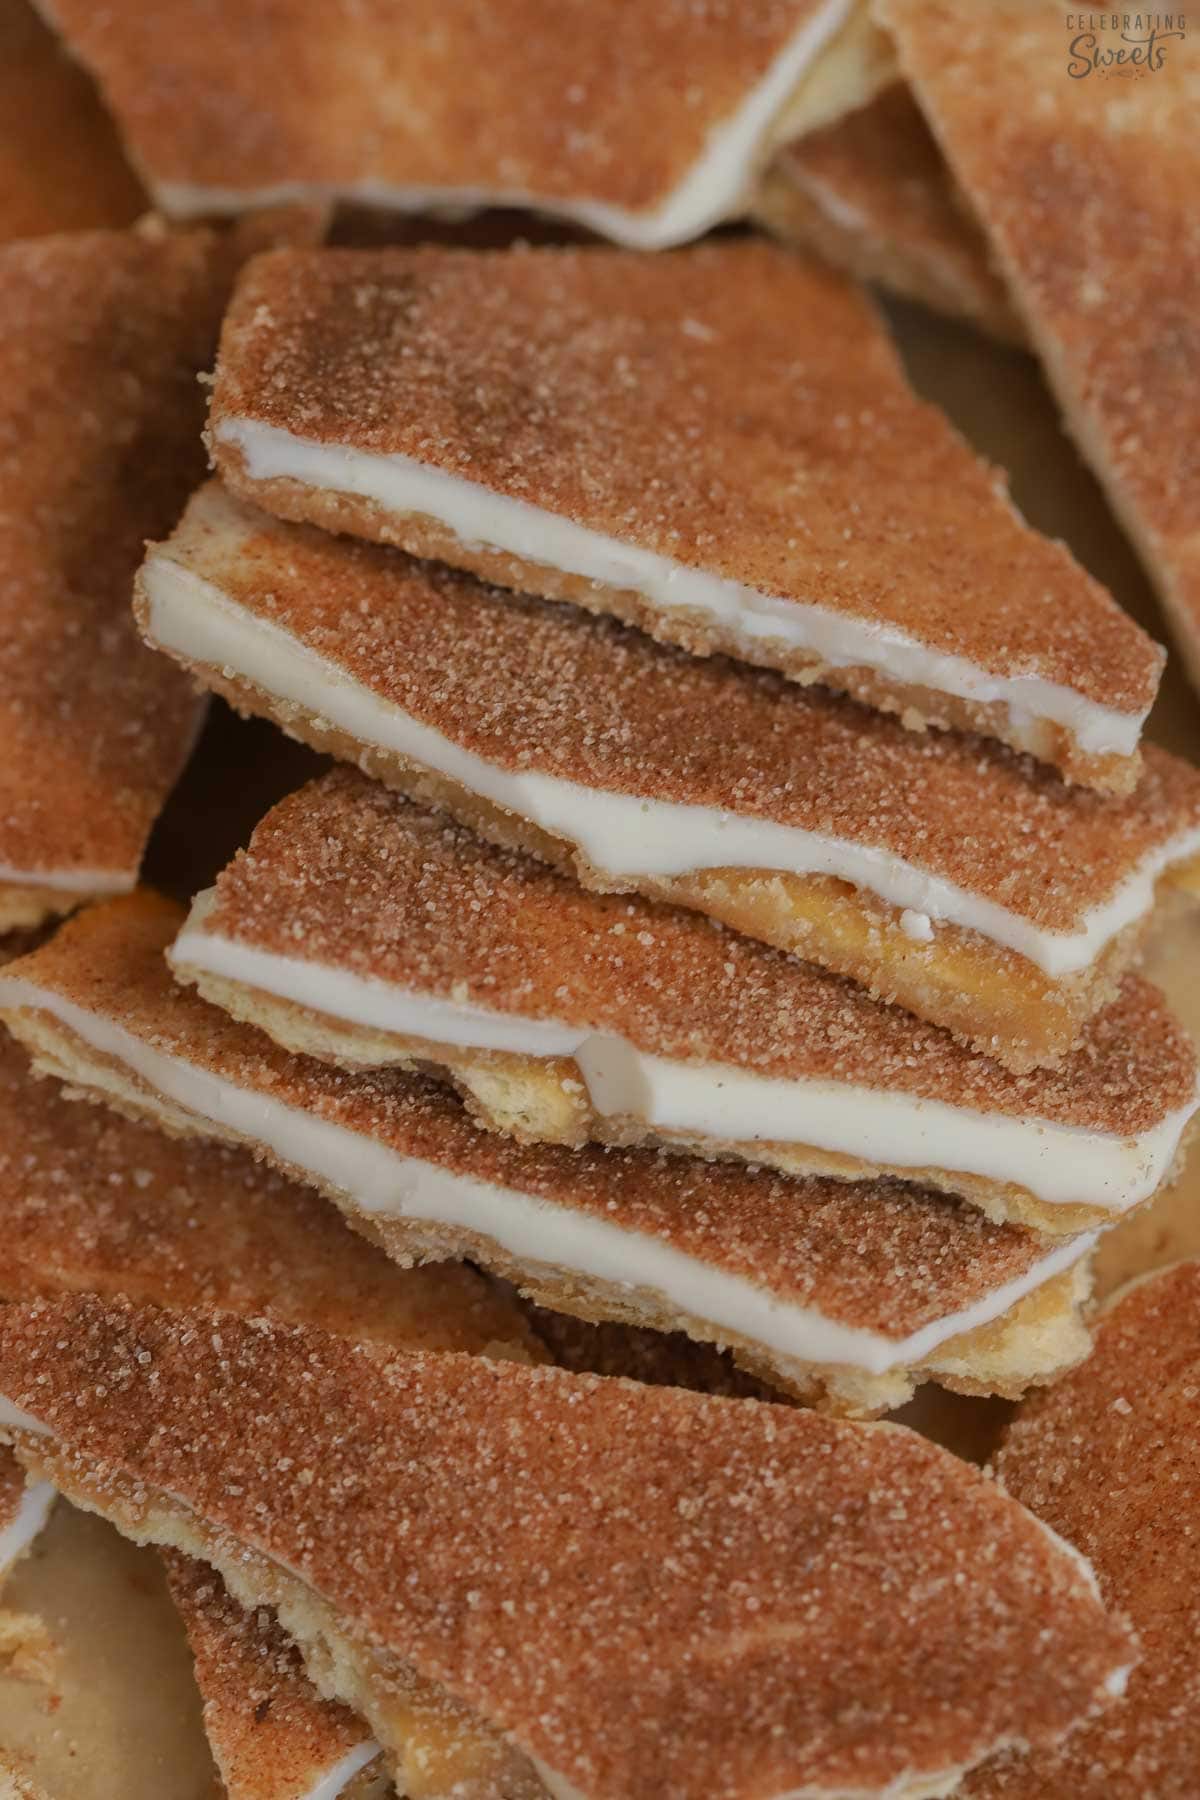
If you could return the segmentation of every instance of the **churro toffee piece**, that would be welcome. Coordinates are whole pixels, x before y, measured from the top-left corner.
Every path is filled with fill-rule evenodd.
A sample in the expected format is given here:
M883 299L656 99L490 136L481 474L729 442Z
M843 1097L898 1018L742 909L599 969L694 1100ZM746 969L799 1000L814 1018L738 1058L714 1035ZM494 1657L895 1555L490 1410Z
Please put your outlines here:
M741 210L772 146L792 128L788 104L862 0L741 0L738 6L698 7L685 0L522 1L497 13L473 0L376 0L332 9L321 0L293 0L288 6L216 0L199 32L188 0L98 12L85 0L53 0L53 15L73 51L94 72L158 206L173 216L209 216L295 201L340 200L398 213L528 206L644 249L687 240Z
M1047 1241L1025 1227L996 1225L960 1201L895 1182L856 1183L783 1177L730 1160L718 1163L636 1149L526 1145L477 1129L445 1088L398 1070L353 1074L288 1052L171 981L163 953L180 922L180 909L146 892L88 911L0 982L0 1010L43 1067L88 1093L180 1133L194 1132L238 1143L327 1193L355 1226L403 1263L462 1256L514 1281L543 1303L581 1317L689 1333L696 1342L730 1344L743 1367L803 1398L843 1411L875 1412L900 1403L927 1377L970 1391L1017 1393L1087 1352L1077 1307L1087 1291L1088 1235Z
M1126 792L1136 778L1140 728L1158 686L1163 654L1062 548L1023 524L995 472L977 459L940 412L911 393L886 328L854 285L769 243L744 239L650 259L616 251L559 250L322 252L261 258L245 274L224 326L211 418L211 448L227 483L272 511L431 555L507 586L619 615L691 650L727 652L896 711L907 723L965 726L1029 751L1083 783Z
M962 317L1004 341L1021 341L1022 329L1000 278L991 265L987 241L955 187L954 180L908 88L895 80L861 106L782 148L768 170L755 203L756 217L784 240L817 252L835 267L952 316Z
M341 1704L323 1700L309 1680L299 1654L269 1609L244 1608L230 1595L217 1571L177 1550L163 1551L169 1589L184 1624L203 1701L204 1727L228 1800L385 1800L393 1791L383 1770L380 1750L361 1720Z
M166 1308L205 1305L306 1320L365 1340L477 1351L507 1342L520 1354L529 1341L518 1309L471 1271L455 1266L403 1272L347 1230L319 1195L260 1167L247 1154L211 1143L177 1141L150 1127L65 1098L57 1081L34 1078L20 1049L0 1033L0 1199L5 1224L0 1246L0 1299L15 1300L73 1290L128 1294Z
M1149 1277L1125 1290L1099 1320L1094 1355L1057 1388L1021 1410L1009 1429L996 1464L1003 1486L1091 1560L1106 1602L1130 1620L1142 1652L1121 1703L1106 1717L1079 1728L1058 1750L1024 1755L1010 1752L974 1776L962 1790L978 1800L1105 1800L1122 1793L1184 1800L1193 1791L1200 1762L1200 1681L1195 1650L1200 1621L1200 1266L1192 1262Z
M29 0L9 0L0 11L0 115L5 123L0 145L0 240L7 241L58 232L130 225L147 209L146 194L123 156L115 128L91 82Z
M883 11L915 93L968 202L981 223L1070 429L1154 580L1194 685L1200 686L1200 553L1195 527L1195 448L1200 423L1200 346L1194 324L1194 296L1200 283L1200 239L1194 197L1200 177L1200 148L1194 126L1200 92L1194 25L1184 12L1146 13L1142 45L1118 13L1080 15L1076 33L1060 10L1021 0L968 9L936 0L889 0Z
M547 1793L636 1800L783 1795L931 1795L1003 1742L1047 1743L1119 1692L1135 1652L1127 1632L1104 1614L1087 1564L982 1474L902 1428L833 1422L809 1412L471 1357L370 1354L322 1332L202 1313L172 1315L81 1298L0 1312L0 1392L23 1459L66 1472L95 1509L128 1513L146 1535L183 1516L205 1526L225 1567L247 1543L260 1562L284 1569L381 1651L397 1656L500 1735Z
M600 890L634 889L703 911L748 934L849 976L1019 1070L1052 1060L1074 1045L1088 1016L1113 995L1150 915L1159 882L1184 879L1200 853L1200 773L1148 745L1139 788L1128 798L1098 797L981 740L938 732L917 737L881 713L719 657L697 659L606 617L503 592L389 549L278 521L209 484L196 495L171 539L151 550L139 577L137 608L146 636L241 708L274 718L292 733L436 804L503 844L520 844Z
M1111 1219L1151 1195L1170 1172L1197 1101L1195 1051L1153 987L1131 975L1059 1067L1018 1076L848 982L720 928L700 915L625 897L595 895L520 853L503 851L343 768L280 802L193 910L170 955L176 973L236 1015L260 1025L287 1045L348 1066L433 1066L455 1081L483 1122L527 1140L653 1142L767 1163L789 1172L824 1172L851 1178L889 1172L965 1195L997 1217L1020 1217L1056 1233Z
M91 896L132 888L146 838L199 729L201 706L184 679L141 645L129 611L130 591L146 537L168 529L202 468L203 397L195 379L212 354L230 267L208 232L174 236L147 230L54 236L0 248L0 303L5 321L0 360L0 932L26 928Z

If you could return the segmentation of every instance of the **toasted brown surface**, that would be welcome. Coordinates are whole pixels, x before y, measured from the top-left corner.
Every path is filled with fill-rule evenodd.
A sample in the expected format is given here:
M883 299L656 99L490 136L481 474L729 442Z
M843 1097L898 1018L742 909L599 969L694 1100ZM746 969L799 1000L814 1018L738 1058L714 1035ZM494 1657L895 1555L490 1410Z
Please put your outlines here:
M638 1150L523 1145L475 1128L454 1098L430 1082L394 1071L355 1075L280 1050L268 1039L171 982L161 953L180 917L168 903L141 895L81 914L38 953L6 971L121 1026L157 1051L389 1147L397 1153L638 1232L707 1264L742 1276L793 1304L811 1305L830 1318L899 1338L971 1305L1029 1270L1048 1248L1038 1234L1020 1226L997 1226L963 1203L897 1182L855 1183L782 1177L743 1166ZM91 1121L91 1110L58 1105L58 1112ZM6 996L3 1003L15 1029L27 1029Z
M229 1800L303 1800L322 1777L370 1735L363 1722L343 1706L322 1700L306 1675L299 1654L269 1610L248 1610L232 1598L217 1571L176 1550L162 1552L171 1594L186 1629L204 1705L204 1727Z
M243 944L504 1014L553 1020L620 1035L664 1057L731 1064L781 1078L831 1080L1123 1135L1144 1129L1192 1095L1196 1078L1192 1046L1153 988L1128 976L1117 1000L1089 1023L1080 1046L1057 1067L1020 1076L964 1049L944 1032L876 1002L855 986L689 913L634 898L591 894L538 862L489 845L345 768L332 771L277 805L260 824L245 851L220 875L204 930Z
M75 53L94 71L140 165L152 182L229 189L249 204L255 191L283 185L346 193L368 186L448 193L481 202L523 198L552 212L585 200L645 212L664 202L704 152L709 134L741 105L791 39L818 17L818 0L747 0L736 7L697 7L688 0L566 0L520 0L498 12L477 0L373 0L351 7L301 0L282 8L268 0L215 0L200 31L189 0L99 11L86 0L55 0L54 14Z
M497 1342L522 1343L525 1333L519 1312L468 1269L453 1265L403 1272L345 1228L335 1212L313 1192L264 1170L244 1153L197 1141L173 1141L153 1129L65 1099L57 1083L32 1077L22 1052L6 1037L0 1040L0 1188L5 1226L0 1238L0 1296L17 1299L82 1289L110 1295L127 1294L173 1309L199 1304L308 1320L367 1340L479 1351Z
M124 158L115 130L90 82L27 0L6 0L0 11L0 202L0 240L38 236L50 232L124 226L134 221L146 206L143 188Z
M996 1465L1006 1488L1092 1560L1107 1604L1129 1617L1142 1649L1125 1697L1107 1716L1080 1729L1058 1751L1027 1757L1007 1756L965 1784L970 1795L1033 1800L1139 1800L1191 1800L1200 1763L1200 1673L1196 1653L1200 1606L1200 1264L1193 1261L1156 1275L1126 1291L1098 1324L1094 1355L1053 1390L1024 1405L1008 1432Z
M217 461L229 482L277 510L281 496L250 478L220 429L235 417L369 453L400 454L696 569L898 630L1001 675L1040 675L1116 710L1139 711L1154 697L1162 654L1063 549L1022 526L995 473L971 454L940 412L913 397L887 334L866 302L843 280L763 242L742 240L649 258L608 250L409 251L284 253L258 260L243 278L224 328L212 416ZM289 482L283 510L317 518L312 490ZM380 515L376 534L411 549L404 517Z
M804 1412L472 1358L372 1355L315 1330L112 1306L84 1297L0 1313L0 1390L51 1428L70 1463L88 1468L97 1490L132 1478L175 1496L195 1514L284 1563L383 1646L394 1647L582 1792L626 1800L745 1795L802 1786L875 1792L907 1771L953 1769L1009 1734L1044 1742L1103 1699L1103 1684L1132 1654L1124 1629L1104 1617L1079 1566L980 1474L902 1429L837 1425Z
M888 0L883 12L898 41L902 65L970 203L986 229L999 263L1074 435L1153 575L1194 681L1200 681L1200 546L1195 529L1200 349L1194 298L1200 279L1200 234L1194 201L1200 158L1194 123L1200 99L1200 69L1194 41L1174 34L1159 14L1159 67L1116 67L1071 78L1067 65L1085 66L1088 48L1072 51L1073 40L1060 11L1031 0L1007 0L971 11L942 0ZM1117 30L1091 33L1099 51L1130 50Z
M726 810L880 849L1004 906L1046 929L1070 930L1155 847L1200 822L1200 773L1151 745L1140 787L1128 798L1105 797L1065 785L1047 770L981 741L938 732L915 737L896 720L718 657L697 660L613 621L483 586L470 577L378 547L279 522L208 485L195 496L174 536L156 552L212 585L240 609L279 628L375 694L507 772L539 772L599 790Z
M191 746L201 713L186 678L141 646L130 612L131 587L145 538L169 528L202 467L203 396L195 377L210 357L230 273L230 261L210 235L95 232L12 244L0 250L0 301L6 324L0 351L0 638L5 648L0 694L0 864L29 876L90 870L133 879L151 825Z
M754 209L760 220L788 240L814 250L838 267L943 311L964 317L1006 340L1020 340L1021 329L1002 283L991 266L985 238L961 199L918 107L904 83L893 81L865 105L783 147L767 175Z

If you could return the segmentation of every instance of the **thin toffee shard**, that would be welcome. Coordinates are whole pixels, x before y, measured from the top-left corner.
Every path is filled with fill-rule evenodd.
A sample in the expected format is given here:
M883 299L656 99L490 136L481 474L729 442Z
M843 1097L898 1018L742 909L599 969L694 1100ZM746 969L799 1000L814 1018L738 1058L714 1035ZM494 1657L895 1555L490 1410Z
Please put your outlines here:
M1200 1763L1200 1714L1197 1710L1195 1647L1200 1617L1200 1266L1193 1261L1154 1275L1126 1289L1098 1320L1095 1353L1051 1392L1019 1410L995 1461L1005 1489L1090 1559L1106 1603L1130 1620L1142 1650L1118 1708L1087 1722L1058 1747L1026 1754L1010 1751L970 1777L962 1791L974 1800L1025 1800L1070 1794L1073 1800L1106 1800L1123 1790L1187 1796Z
M233 262L210 232L173 235L147 229L53 235L0 248L0 297L6 325L0 353L0 471L4 513L0 539L0 638L5 650L0 696L0 933L34 926L93 897L131 889L152 824L195 740L203 708L185 680L141 646L129 612L129 592L146 537L169 527L202 468L203 397L195 378L212 354Z
M224 326L211 415L211 447L225 482L271 511L433 556L509 587L618 614L670 642L729 654L842 689L915 725L963 726L1030 752L1086 785L1127 792L1137 778L1140 730L1159 683L1164 654L1065 550L1023 523L996 472L976 458L939 410L914 396L887 330L854 284L763 241L710 244L652 259L610 250L312 252L259 258L243 279Z
M986 233L996 262L1080 451L1094 470L1154 582L1193 685L1200 686L1200 564L1195 527L1195 445L1199 428L1200 346L1194 323L1200 252L1194 196L1200 176L1200 147L1193 124L1200 101L1200 55L1182 11L1146 12L1140 66L1129 60L1135 49L1117 27L1120 14L1097 14L1093 43L1075 48L1062 9L1015 0L969 9L932 0L888 0L882 11L910 83L969 206ZM1124 65L1094 65L1120 51Z
M325 1191L354 1225L404 1264L466 1256L553 1307L587 1317L690 1333L696 1341L730 1344L743 1366L797 1395L843 1411L877 1411L899 1403L925 1378L976 1391L1014 1393L1076 1361L1088 1344L1077 1310L1087 1288L1088 1236L1046 1240L1024 1227L995 1225L962 1202L897 1182L786 1178L761 1169L635 1149L525 1145L476 1127L444 1087L403 1071L351 1074L286 1050L171 981L163 954L181 921L180 909L147 893L91 910L11 971L0 987L0 1011L44 1067L91 1095L181 1131L243 1144L278 1168Z
M738 6L698 7L686 0L589 0L564 12L561 0L512 0L498 12L468 0L367 0L332 8L322 0L290 0L286 8L215 0L199 32L188 0L98 11L85 0L54 0L54 19L75 55L92 70L160 209L178 218L244 212L282 203L343 201L397 214L528 207L644 250L684 241L745 210L758 174L775 144L804 123L803 89L842 30L867 10L862 0L739 0Z
M82 1297L0 1311L0 1393L43 1428L14 1434L23 1460L58 1474L91 1505L142 1534L207 1540L209 1558L243 1587L280 1583L330 1641L377 1657L380 1675L442 1697L446 1722L470 1722L507 1757L515 1791L626 1800L779 1794L928 1795L1004 1743L1049 1744L1116 1693L1136 1652L1124 1627L1104 1614L1087 1564L981 1473L903 1428L848 1424L808 1412L460 1355L378 1354L315 1330L201 1312L175 1315Z

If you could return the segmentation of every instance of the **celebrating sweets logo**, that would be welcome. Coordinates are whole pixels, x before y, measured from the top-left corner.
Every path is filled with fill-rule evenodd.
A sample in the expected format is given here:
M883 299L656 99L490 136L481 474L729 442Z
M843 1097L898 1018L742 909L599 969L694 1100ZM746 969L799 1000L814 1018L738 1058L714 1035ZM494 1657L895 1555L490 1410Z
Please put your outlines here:
M1154 73L1161 70L1172 47L1186 37L1186 15L1181 12L1070 12L1065 16L1069 36L1067 74L1077 81L1095 74L1128 78Z

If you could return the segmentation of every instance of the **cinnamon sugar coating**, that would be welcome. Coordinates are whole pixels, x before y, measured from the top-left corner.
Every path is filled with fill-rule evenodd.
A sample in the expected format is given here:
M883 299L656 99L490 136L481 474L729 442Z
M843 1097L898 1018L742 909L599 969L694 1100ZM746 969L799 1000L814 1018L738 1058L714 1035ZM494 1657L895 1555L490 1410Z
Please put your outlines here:
M246 1153L205 1142L174 1140L149 1127L64 1098L57 1082L32 1077L22 1051L0 1033L0 1187L4 1224L0 1240L0 1295L11 1300L78 1290L129 1295L170 1308L204 1305L310 1321L379 1344L479 1351L502 1341L520 1345L528 1339L519 1311L465 1267L454 1265L403 1272L350 1231L316 1193L259 1167Z
M0 864L29 878L96 871L112 886L133 881L148 832L192 744L201 713L186 677L142 646L130 613L130 593L145 539L170 527L202 468L203 395L196 378L211 356L231 263L208 232L176 236L147 232L84 233L17 243L0 249L0 301L6 325L0 345L0 640L5 648L0 690Z
M865 105L787 145L777 154L754 206L757 218L788 241L816 251L838 268L950 314L964 317L1004 341L1020 341L1021 329L1003 285L990 263L986 240L958 194L945 163L907 87L895 80Z
M303 1800L332 1767L371 1735L362 1721L344 1706L322 1700L308 1679L297 1650L268 1609L247 1609L232 1598L217 1571L179 1551L162 1551L171 1595L184 1623L203 1700L205 1730L229 1800Z
M1139 977L1127 977L1115 1002L1090 1020L1079 1046L1056 1067L1018 1075L961 1047L946 1032L873 1000L855 985L716 926L703 916L632 897L593 894L532 859L491 846L437 814L427 813L348 768L338 768L285 799L261 821L248 846L219 876L204 930L255 948L510 1015L553 1020L618 1035L667 1058L723 1063L782 1078L848 1082L976 1109L1122 1135L1144 1130L1193 1096L1195 1052L1156 991Z
M1194 299L1200 280L1200 232L1194 199L1200 168L1195 118L1200 99L1200 68L1185 16L1158 19L1159 66L1095 72L1071 79L1072 37L1059 10L1028 0L1006 0L973 10L941 0L888 0L882 11L896 38L903 67L976 216L980 219L1071 431L1155 581L1193 683L1200 686L1200 549L1194 525L1200 429L1200 340ZM1095 48L1107 54L1131 44L1096 14Z
M162 953L179 922L179 909L144 893L79 915L38 952L5 972L113 1022L164 1055L379 1143L405 1156L635 1232L717 1268L742 1276L789 1303L814 1307L827 1317L899 1339L984 1299L998 1287L1020 1278L1047 1252L1044 1239L1024 1226L995 1224L964 1203L892 1180L863 1184L785 1177L739 1165L636 1149L524 1145L475 1127L451 1095L431 1082L395 1071L353 1074L281 1050L261 1033L225 1015L170 979ZM28 1029L6 995L0 1001L14 1031Z
M818 0L739 0L738 6L697 6L689 0L510 0L501 13L473 0L372 0L332 8L318 0L291 0L285 8L260 0L214 0L199 31L188 0L98 11L88 0L55 0L54 16L76 54L94 71L139 163L170 209L175 186L225 189L232 204L252 205L255 191L288 185L389 204L388 189L409 190L427 202L528 203L553 212L591 201L646 213L664 202L700 159L710 137L746 99L793 37L818 18Z
M964 1792L983 1800L1143 1800L1191 1800L1200 1766L1200 1668L1196 1655L1200 1605L1200 1263L1184 1263L1130 1288L1098 1322L1094 1354L1056 1388L1023 1407L1008 1432L996 1464L1005 1488L1092 1560L1107 1604L1129 1617L1142 1650L1123 1701L1104 1717L1081 1728L1055 1753L1004 1757L966 1783Z
M698 660L612 620L498 590L459 573L383 548L280 522L209 484L193 498L178 528L157 553L213 586L237 607L283 631L343 673L464 749L509 773L535 772L598 790L730 811L887 852L1050 930L1071 930L1155 848L1200 823L1200 772L1155 746L1145 746L1143 779L1134 794L1118 799L1067 786L1046 769L980 740L940 732L916 736L892 718L717 656ZM148 622L148 594L140 578L138 612Z
M329 445L404 456L686 566L902 633L1002 676L1037 675L1117 711L1140 712L1155 695L1163 654L1062 548L1023 526L997 475L971 453L940 412L912 395L888 335L865 300L844 280L762 241L711 244L661 257L575 249L320 251L258 258L243 276L224 327L211 419L216 460L228 483L276 511L329 523L312 487L255 482L221 432L226 421L249 420ZM379 513L375 528L358 512L346 526L418 550L404 515ZM478 567L467 548L445 559ZM650 628L673 629L660 610Z
M1038 1744L1104 1700L1105 1683L1132 1655L1126 1631L1103 1614L1079 1565L982 1475L903 1429L835 1424L810 1413L466 1357L374 1356L323 1333L211 1314L171 1315L80 1298L0 1311L0 1392L52 1428L64 1457L100 1496L131 1481L177 1497L193 1514L285 1564L379 1645L395 1649L582 1793L614 1800L721 1800L798 1788L875 1793L905 1773L954 1770L1010 1735Z

